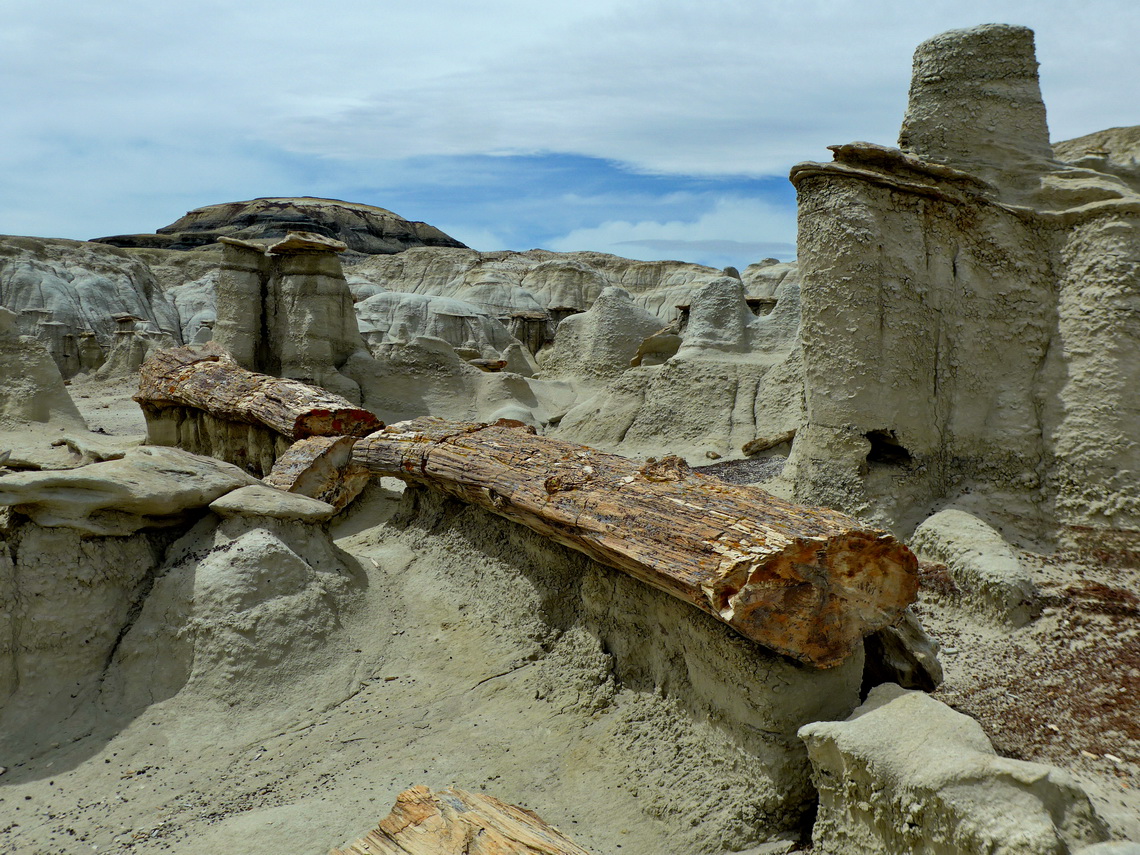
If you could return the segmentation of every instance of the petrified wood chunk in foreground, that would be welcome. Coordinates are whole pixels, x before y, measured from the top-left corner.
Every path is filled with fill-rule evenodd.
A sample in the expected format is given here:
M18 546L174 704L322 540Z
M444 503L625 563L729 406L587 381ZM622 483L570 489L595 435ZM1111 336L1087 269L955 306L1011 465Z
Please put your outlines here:
M894 622L917 594L917 562L910 550L890 536L836 511L793 505L756 488L735 485L694 473L677 457L643 464L578 445L535 435L514 423L476 424L422 418L394 425L356 441L352 456L373 473L429 485L515 521L705 610L757 643L820 668L842 663L864 636Z
M585 851L530 811L507 804L487 795L448 788L433 794L426 786L416 786L399 794L391 812L374 830L347 848L332 850L331 855L590 855Z
M341 435L360 436L383 426L376 416L341 397L302 382L255 373L242 368L222 349L213 344L200 348L180 347L160 350L150 355L141 367L139 390L134 398L146 411L181 406L199 409L223 420L263 425L292 440L315 435Z
M262 479L265 484L287 492L295 493L327 502L339 511L355 499L371 479L371 475L361 466L352 461L352 448L357 438L348 436L315 436L298 440L277 458L270 473Z

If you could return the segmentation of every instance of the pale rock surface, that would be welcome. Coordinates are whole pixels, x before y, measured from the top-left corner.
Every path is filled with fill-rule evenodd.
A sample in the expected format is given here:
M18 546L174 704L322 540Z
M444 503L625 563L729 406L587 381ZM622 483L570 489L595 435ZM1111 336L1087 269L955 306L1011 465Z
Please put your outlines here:
M294 235L268 247L224 237L223 265L218 287L217 318L212 340L231 353L240 366L252 371L306 382L327 389L356 403L361 399L358 384L341 370L352 356L367 352L358 329L352 296L347 286L337 254L344 245L322 239Z
M201 343L208 339L216 319L217 285L221 274L222 246L215 243L210 248L191 252L163 249L130 248L126 250L128 255L145 263L155 278L163 292L174 305L181 330L182 343Z
M1140 844L1127 841L1114 841L1100 843L1074 850L1074 855L1140 855Z
M322 523L330 519L336 511L333 506L323 501L296 493L290 493L266 485L252 484L232 491L209 503L209 509L224 519L232 517L260 517L308 523Z
M990 25L935 37L919 48L902 144L906 152L860 142L836 147L833 164L798 164L791 174L799 194L799 262L803 293L803 342L806 424L797 435L784 476L795 499L865 514L906 531L921 520L919 513L967 491L1029 537L1046 537L1061 527L1140 529L1140 493L1133 473L1140 472L1140 446L1129 440L1140 413L1140 404L1130 392L1140 380L1140 322L1130 308L1140 288L1140 196L1119 176L1051 160L1028 30Z
M800 291L795 275L784 275L777 289L775 307L768 316L756 317L750 312L740 280L716 277L693 295L688 324L676 354L661 364L631 368L609 382L606 388L572 408L557 427L557 436L607 450L631 454L678 454L703 462L708 451L726 458L740 458L742 446L758 436L772 436L795 430L803 421L803 384L799 340Z
M919 157L965 169L996 183L1009 182L1011 173L1027 161L1052 159L1044 105L1040 90L1032 29L995 23L972 28L945 32L922 43L915 51L909 100L899 139L900 148Z
M17 760L36 742L58 741L57 727L83 707L91 705L120 634L147 594L164 546L163 537L144 532L130 536L93 536L87 531L71 527L43 527L30 522L10 522L0 529L0 757ZM0 477L0 485L16 476Z
M1039 595L1031 573L1021 563L1009 545L997 531L974 515L961 510L947 509L934 514L918 526L910 540L910 546L920 558L943 563L960 590L963 601L983 613L1016 627L1023 626L1040 613Z
M97 370L111 348L115 333L124 327L115 318L116 314L132 319L128 328L149 335L165 335L179 340L181 327L175 306L163 292L147 265L124 250L97 244L58 239L0 236L0 304L18 314L17 329L44 342L66 379L82 371Z
M187 690L189 702L252 711L281 694L284 686L299 691L303 679L319 672L330 685L313 696L347 695L356 663L346 660L337 639L343 618L365 581L358 563L334 545L325 528L284 519L235 514L219 522L207 516L168 549L146 601L116 649L103 689L103 706L126 710L142 708ZM301 695L283 707L314 706Z
M678 316L678 305L689 304L692 292L706 281L720 277L720 271L699 265L673 261L643 262L595 252L557 253L542 250L485 252L420 247L394 256L373 256L351 266L351 275L393 290L454 297L479 306L501 321L517 314L538 311L555 311L559 316L588 309L609 285L629 291L636 304L667 322Z
M484 372L464 361L447 341L429 336L418 336L405 343L387 342L373 347L373 358L348 363L346 370L360 381L363 405L385 422L390 423L425 415L449 419L493 422L499 418L513 418L537 427L561 419L577 399L573 384L556 379L539 380L508 371L493 373Z
M1130 186L1132 190L1140 192L1140 126L1129 126L1112 128L1053 144L1054 155L1057 160L1078 167L1086 168L1099 175L1117 177Z
M91 536L128 535L145 528L168 526L182 522L190 512L204 508L223 494L257 481L235 466L172 448L145 446L128 450L122 458L58 472L17 472L0 477L0 502L42 526L71 528Z
M544 376L573 376L579 378L607 378L620 374L628 368L640 345L646 338L660 329L660 319L635 305L629 293L623 289L610 286L599 295L587 311L572 315L560 323L553 345L541 353L538 361Z
M495 358L517 341L501 323L478 306L454 298L390 291L385 291L356 302L355 307L360 332L369 346L424 335L442 339L457 348L471 348L488 358Z
M1055 767L998 757L978 723L925 694L886 684L873 689L865 702L844 722L815 722L799 730L808 750L821 800L813 834L815 852L828 853L959 855L988 852L998 855L1067 855L1082 845L1106 840L1107 833L1084 791L1068 773Z
M19 336L16 313L0 307L0 428L8 428L16 424L53 422L57 424L86 429L86 424L68 393L58 367L43 343L29 336Z

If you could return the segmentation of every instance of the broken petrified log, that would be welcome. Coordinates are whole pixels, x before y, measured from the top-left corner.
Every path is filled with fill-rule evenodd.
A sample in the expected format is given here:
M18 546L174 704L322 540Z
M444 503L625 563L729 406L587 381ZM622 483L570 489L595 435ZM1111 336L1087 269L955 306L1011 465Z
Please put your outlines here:
M487 795L449 788L433 793L426 786L416 786L399 794L390 814L371 832L345 849L334 849L329 855L590 855L556 829L546 824L533 812L507 804Z
M270 473L263 479L263 483L281 490L321 500L340 511L356 498L371 478L367 470L352 461L352 448L357 438L345 436L317 436L298 440L277 458Z
M181 347L161 350L150 355L140 369L139 391L134 398L145 411L176 407L187 407L203 411L225 421L262 425L291 440L317 435L339 435L362 436L383 426L376 416L341 397L301 382L254 373L241 368L225 351L213 344L200 348Z
M748 456L754 455L792 441L796 434L797 430L791 430L777 435L766 437L759 437L744 444L741 449L742 453Z
M504 516L699 607L754 641L818 668L842 663L865 635L893 623L917 595L917 561L911 552L894 538L833 510L798 506L756 489L693 473L678 457L640 465L626 458L543 437L507 424L474 424L423 418L397 424L356 441L353 458L373 473L431 486Z

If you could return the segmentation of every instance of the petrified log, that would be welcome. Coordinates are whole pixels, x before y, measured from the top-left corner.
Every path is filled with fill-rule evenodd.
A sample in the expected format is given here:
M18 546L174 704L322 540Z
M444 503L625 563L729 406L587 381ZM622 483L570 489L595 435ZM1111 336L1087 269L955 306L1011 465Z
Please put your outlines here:
M362 436L383 426L376 416L341 397L301 382L254 373L241 368L225 351L214 344L200 348L180 347L160 350L151 354L141 367L139 389L134 398L145 410L183 406L199 409L223 420L263 425L292 440L315 435L339 435Z
M424 418L398 424L358 440L352 454L371 472L429 485L506 517L682 599L719 618L747 638L821 669L843 662L865 635L894 622L917 594L917 562L910 550L890 536L836 511L794 505L756 488L736 485L692 472L680 458L671 457L641 465L627 458L536 435L511 424L473 424Z
M345 849L334 849L329 855L590 855L587 851L579 847L532 812L503 802L486 795L448 788L433 794L427 787L417 786L399 794L391 812L374 830Z
M766 437L759 437L744 444L741 449L744 454L750 456L757 454L793 440L796 434L797 430L792 430L777 435Z
M357 438L345 436L328 437L317 436L298 440L277 458L270 473L262 479L265 484L287 492L295 493L327 502L339 511L357 497L371 477L367 470L352 461L352 448Z

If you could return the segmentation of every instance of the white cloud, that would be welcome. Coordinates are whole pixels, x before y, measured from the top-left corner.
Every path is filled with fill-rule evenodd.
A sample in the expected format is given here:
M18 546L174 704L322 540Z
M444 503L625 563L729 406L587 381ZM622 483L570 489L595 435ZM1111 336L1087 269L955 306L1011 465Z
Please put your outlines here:
M719 198L712 208L688 221L677 220L662 222L647 220L637 222L609 221L592 228L578 229L550 242L547 248L558 251L594 250L645 260L683 260L719 266L730 264L741 267L769 256L789 260L795 256L795 212L757 199Z
M282 163L257 163L266 151L340 161L362 171L377 158L393 161L419 155L563 153L603 158L643 172L689 175L766 175L783 173L796 160L828 158L825 145L859 139L892 143L905 107L911 55L917 42L946 29L1000 19L1035 27L1051 129L1059 139L1140 120L1135 107L1140 76L1140 6L1130 0L1087 0L1076 13L1071 4L1036 0L937 0L915 3L754 0L582 0L572 4L538 4L530 0L440 0L410 5L344 0L319 12L310 4L272 0L203 0L191 7L135 0L118 0L113 11L81 0L7 0L0 40L0 113L6 118L0 156L0 231L15 230L15 223L46 223L74 206L65 189L84 187L87 210L113 210L119 220L138 219L142 197L152 209L163 195L181 202L199 189L218 194L204 201L280 192L305 180ZM113 230L93 221L75 228L89 234Z

